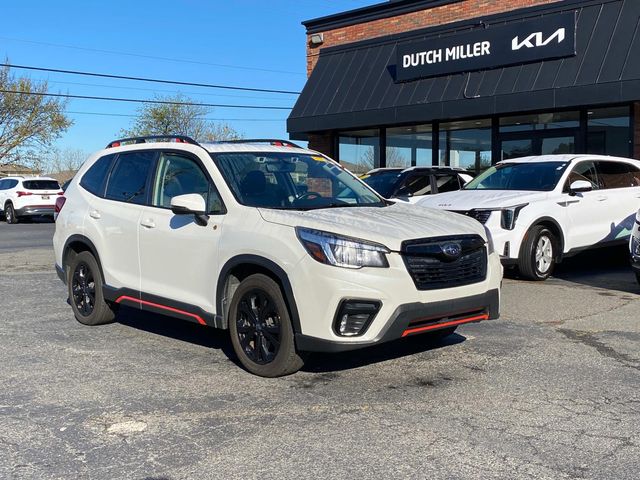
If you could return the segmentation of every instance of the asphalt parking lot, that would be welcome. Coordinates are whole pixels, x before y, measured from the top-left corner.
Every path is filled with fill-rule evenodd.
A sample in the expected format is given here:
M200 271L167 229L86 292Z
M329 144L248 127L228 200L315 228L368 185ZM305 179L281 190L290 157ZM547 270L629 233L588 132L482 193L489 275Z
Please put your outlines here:
M53 224L1 225L0 236L0 479L109 479L364 478L637 479L640 468L640 290L628 265L624 249L598 251L576 257L560 266L554 278L542 284L508 279L504 282L502 319L463 327L440 343L421 337L348 354L314 356L302 372L272 381L246 374L227 356L231 349L225 333L124 308L115 324L90 328L76 323L66 302L66 292L52 268L53 256L49 244Z

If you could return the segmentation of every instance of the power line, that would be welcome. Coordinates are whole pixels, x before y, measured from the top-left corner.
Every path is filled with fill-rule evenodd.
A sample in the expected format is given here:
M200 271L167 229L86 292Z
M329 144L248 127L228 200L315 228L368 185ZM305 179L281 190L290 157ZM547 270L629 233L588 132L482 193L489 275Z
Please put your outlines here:
M286 121L286 118L276 119L275 118L269 119L247 118L215 118L203 117L202 120L209 121L234 121L241 122L245 121L258 122L262 121L265 122L282 122ZM65 113L73 114L86 115L101 116L122 117L137 118L137 115L129 114L108 113L104 112L92 112L72 111L68 111Z
M5 63L0 63L0 67L5 67L48 72L97 77L158 83L209 88L268 93L299 95L300 92L281 90L266 89L210 84L199 83L157 79L141 77L125 76L82 71L68 70L39 67L20 65Z
M165 57L110 50L92 48L61 44L12 38L0 36L0 39L40 45L79 50L84 51L126 56L149 59L191 64L202 65L244 70L286 74L306 76L306 73L271 69L224 64L213 63L186 59L180 59Z
M29 92L0 89L0 93L42 96L76 99L111 101L136 103L151 104L164 104L169 105L192 106L214 107L225 108L279 110L290 110L292 107L276 106L237 105L225 104L218 104L187 102L181 102L158 100L152 100L108 97L61 94L38 92Z

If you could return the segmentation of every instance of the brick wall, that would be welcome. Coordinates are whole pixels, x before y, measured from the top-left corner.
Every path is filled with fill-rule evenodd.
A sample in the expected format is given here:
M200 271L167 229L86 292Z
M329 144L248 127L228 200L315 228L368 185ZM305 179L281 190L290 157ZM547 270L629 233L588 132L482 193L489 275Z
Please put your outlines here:
M468 19L485 17L489 15L537 5L553 3L562 0L466 0L447 5L397 16L330 30L324 32L324 43L319 47L312 47L307 37L307 73L310 75L317 61L320 49L324 48L418 29L445 24Z
M318 133L313 135L309 135L308 144L308 148L314 150L321 152L330 157L335 158L336 156L334 150L334 140L332 134L319 135Z

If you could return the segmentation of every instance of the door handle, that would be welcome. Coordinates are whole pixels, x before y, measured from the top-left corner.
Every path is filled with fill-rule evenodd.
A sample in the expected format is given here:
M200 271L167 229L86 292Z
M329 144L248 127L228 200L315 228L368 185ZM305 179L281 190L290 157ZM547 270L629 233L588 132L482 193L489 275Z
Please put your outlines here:
M142 226L149 229L155 228L156 226L155 222L151 219L149 219L141 221L141 226Z
M597 201L603 201L607 200L608 197L604 195L599 195L596 197Z
M94 219L100 219L101 217L101 216L100 212L96 210L92 210L91 212L90 210L89 216Z

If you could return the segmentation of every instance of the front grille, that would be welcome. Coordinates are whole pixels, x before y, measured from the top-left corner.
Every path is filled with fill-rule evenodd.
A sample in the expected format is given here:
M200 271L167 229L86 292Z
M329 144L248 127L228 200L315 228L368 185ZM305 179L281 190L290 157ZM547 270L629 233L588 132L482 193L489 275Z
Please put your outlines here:
M491 210L470 210L468 211L452 211L455 213L461 214L473 218L482 224L486 224L492 212Z
M487 252L484 239L477 235L460 235L462 236L441 237L403 242L401 253L406 266L418 290L428 290L450 288L481 282L487 277ZM459 255L451 255L451 246L458 246Z

